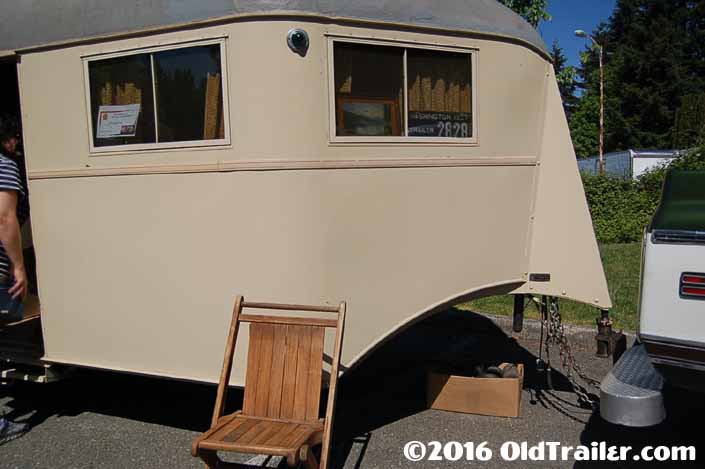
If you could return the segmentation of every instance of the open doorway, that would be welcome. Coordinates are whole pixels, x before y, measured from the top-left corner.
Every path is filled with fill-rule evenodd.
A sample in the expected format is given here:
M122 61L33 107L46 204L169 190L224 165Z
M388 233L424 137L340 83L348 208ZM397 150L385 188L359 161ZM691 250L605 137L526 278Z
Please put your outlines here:
M22 226L22 245L25 267L27 271L29 284L29 293L23 304L23 313L21 318L15 318L5 321L0 321L0 358L7 360L12 360L20 356L27 359L32 358L40 358L43 354L43 342L41 332L41 324L36 275L36 261L31 234L31 225L28 212L26 219ZM22 136L21 108L17 68L19 59L15 56L0 58L0 118L5 122L13 121L17 128L18 136ZM18 147L15 154L10 157L17 162L22 180L27 189L28 181L22 141L20 137ZM0 147L0 152L5 153L5 149ZM21 210L28 211L28 205Z
M15 56L7 58L0 58L0 90L2 90L2 97L0 100L0 114L8 114L15 115L19 117L20 113L20 105L19 90L17 74L17 60Z

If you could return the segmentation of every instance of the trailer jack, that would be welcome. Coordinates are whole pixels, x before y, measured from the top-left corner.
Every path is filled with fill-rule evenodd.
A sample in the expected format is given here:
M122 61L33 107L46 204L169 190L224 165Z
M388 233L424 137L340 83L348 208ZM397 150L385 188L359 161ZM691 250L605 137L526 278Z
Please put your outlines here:
M515 333L519 333L522 332L524 319L525 305L525 295L521 294L516 294L518 295L514 295L513 322L512 328Z
M613 362L617 362L626 349L626 337L621 330L618 332L613 331L612 327L613 323L609 316L609 311L603 310L600 318L596 319L597 327L597 333L595 337L596 343L596 356L602 358L613 357Z

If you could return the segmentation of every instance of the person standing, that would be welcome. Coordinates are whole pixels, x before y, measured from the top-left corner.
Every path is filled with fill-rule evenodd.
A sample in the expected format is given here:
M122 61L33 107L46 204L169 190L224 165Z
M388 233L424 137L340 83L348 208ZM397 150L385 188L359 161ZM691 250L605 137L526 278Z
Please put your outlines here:
M11 117L0 117L0 300L11 304L0 304L0 311L7 311L21 304L28 291L28 280L22 250L21 227L28 214L28 207L26 182L20 170L20 163L21 154L19 150L21 143L20 127L17 120ZM0 416L0 445L27 432L28 424L12 422Z

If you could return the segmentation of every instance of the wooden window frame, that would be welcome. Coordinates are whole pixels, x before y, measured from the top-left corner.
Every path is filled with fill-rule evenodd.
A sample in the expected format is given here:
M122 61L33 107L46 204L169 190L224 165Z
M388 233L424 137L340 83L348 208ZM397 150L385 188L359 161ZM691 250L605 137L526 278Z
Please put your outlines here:
M148 47L82 56L82 61L84 77L84 90L89 142L89 150L90 156L131 152L137 151L142 152L169 149L175 149L201 147L231 147L229 103L226 51L226 37L213 38L187 41L152 47ZM224 138L218 139L171 142L140 143L130 144L101 146L95 147L94 142L94 135L90 85L89 65L91 62L120 57L128 57L133 55L150 54L150 62L153 66L153 54L164 51L183 49L209 45L219 45L220 51L222 95ZM158 128L158 120L155 94L153 99L154 111L155 129ZM152 85L154 93L155 82L152 69Z
M441 145L446 146L479 146L478 103L478 68L479 50L474 47L462 47L391 39L369 38L364 37L333 34L327 34L329 113L329 145L370 144ZM470 61L471 80L470 81L471 93L472 137L466 138L414 136L337 136L337 95L335 87L335 75L334 52L335 43L348 43L403 48L403 105L404 113L402 121L405 133L408 133L408 78L407 53L408 49L417 49L429 51L442 51L467 54Z

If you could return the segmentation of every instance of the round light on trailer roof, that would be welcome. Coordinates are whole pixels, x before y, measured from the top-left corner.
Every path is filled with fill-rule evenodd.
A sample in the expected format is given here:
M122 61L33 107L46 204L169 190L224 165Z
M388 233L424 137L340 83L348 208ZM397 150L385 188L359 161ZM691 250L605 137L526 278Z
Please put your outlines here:
M292 29L288 32L287 37L287 43L290 49L301 56L305 56L309 47L309 38L308 34L305 30L296 28L298 29Z

